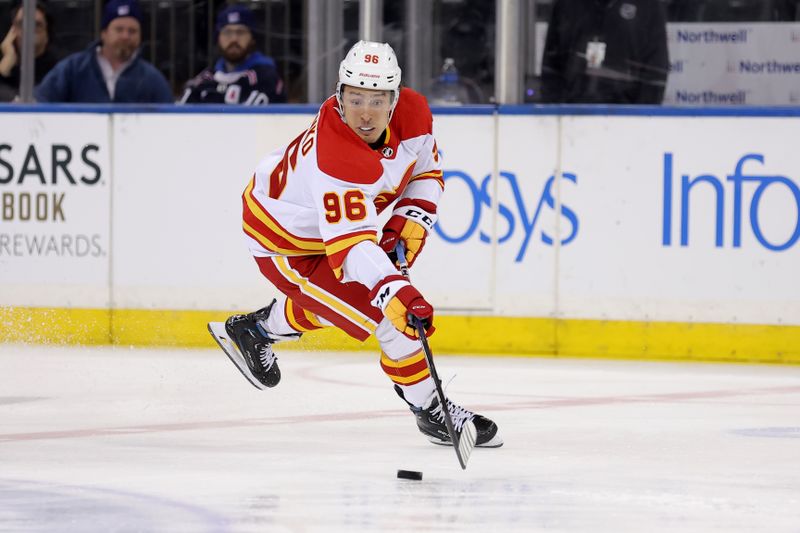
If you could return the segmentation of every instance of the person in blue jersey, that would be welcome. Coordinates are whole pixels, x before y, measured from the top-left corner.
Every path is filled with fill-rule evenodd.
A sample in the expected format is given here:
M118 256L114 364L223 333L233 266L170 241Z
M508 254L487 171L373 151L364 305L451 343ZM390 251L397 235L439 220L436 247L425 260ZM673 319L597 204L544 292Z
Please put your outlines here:
M33 93L38 102L98 103L173 103L174 99L170 86L160 71L140 56L142 13L137 0L112 0L105 5L101 25L101 39L93 42L84 50L70 55L60 62L48 73Z
M217 41L221 56L212 67L204 70L186 84L180 103L203 103L257 105L286 102L286 97L283 82L277 71L274 60L255 50L256 42L253 33L255 24L253 12L243 5L230 5L218 14L216 26Z

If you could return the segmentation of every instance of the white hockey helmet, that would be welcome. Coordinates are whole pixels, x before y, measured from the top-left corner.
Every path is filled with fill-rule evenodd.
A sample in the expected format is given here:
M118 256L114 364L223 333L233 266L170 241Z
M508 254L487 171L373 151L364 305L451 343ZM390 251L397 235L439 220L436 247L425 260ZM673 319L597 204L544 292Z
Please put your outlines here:
M390 91L392 95L392 112L399 97L399 90L401 79L401 71L394 51L388 43L381 43L361 40L352 47L340 64L339 71L339 78L336 89L336 96L341 109L341 97L344 85L368 89Z

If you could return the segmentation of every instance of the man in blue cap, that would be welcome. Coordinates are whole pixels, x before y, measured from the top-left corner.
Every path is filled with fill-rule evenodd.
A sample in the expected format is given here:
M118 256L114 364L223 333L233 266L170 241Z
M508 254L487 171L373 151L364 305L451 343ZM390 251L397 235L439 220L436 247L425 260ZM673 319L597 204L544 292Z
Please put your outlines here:
M36 100L42 102L105 103L173 103L174 99L170 87L163 75L151 64L140 57L139 50L141 42L141 10L136 0L109 0L103 11L101 38L82 51L69 56L55 66L35 90Z
M216 29L218 46L222 57L218 59L213 68L207 68L187 83L181 103L203 103L261 105L286 101L283 82L278 73L274 60L255 50L256 44L253 34L255 24L253 12L241 5L231 5L221 11L217 17Z

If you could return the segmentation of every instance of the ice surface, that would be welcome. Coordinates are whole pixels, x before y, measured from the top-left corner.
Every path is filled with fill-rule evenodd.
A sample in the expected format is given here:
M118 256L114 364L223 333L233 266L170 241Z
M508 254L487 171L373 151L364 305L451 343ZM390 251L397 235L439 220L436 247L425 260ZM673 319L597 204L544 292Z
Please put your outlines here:
M444 380L457 373L447 393L459 403L497 420L507 444L500 449L476 449L465 472L461 470L452 449L429 444L417 431L412 416L380 370L377 354L279 351L283 380L277 388L261 392L250 386L220 350L152 350L117 348L67 348L0 345L0 531L26 532L147 531L295 531L299 532L362 531L699 531L800 531L800 367L657 363L560 359L439 356L437 365ZM424 471L423 482L396 479L397 469Z

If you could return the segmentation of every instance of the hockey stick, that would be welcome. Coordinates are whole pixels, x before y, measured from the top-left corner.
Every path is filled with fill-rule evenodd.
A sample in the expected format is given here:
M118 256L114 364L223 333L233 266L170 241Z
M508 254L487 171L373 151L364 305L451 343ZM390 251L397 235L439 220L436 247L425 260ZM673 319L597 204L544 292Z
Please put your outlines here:
M462 469L466 469L468 461L476 442L477 431L472 421L466 421L463 426L460 435L455 429L448 407L447 401L441 386L440 380L434 364L432 351L429 346L425 328L420 318L413 315L409 315L418 334L430 373L433 379L437 396L439 400L448 434ZM405 248L402 241L398 241L395 250L401 274L410 282L410 273L405 254Z

